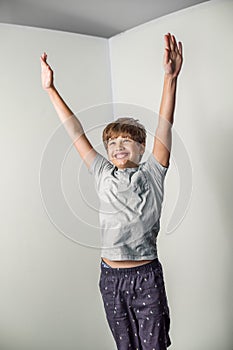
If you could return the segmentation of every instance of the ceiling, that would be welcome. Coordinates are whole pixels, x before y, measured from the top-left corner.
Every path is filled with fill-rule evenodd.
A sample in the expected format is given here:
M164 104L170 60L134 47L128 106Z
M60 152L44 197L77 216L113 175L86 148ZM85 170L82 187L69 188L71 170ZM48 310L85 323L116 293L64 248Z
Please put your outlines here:
M208 0L67 0L63 1L55 0L0 0L0 22L4 23L22 25L69 32L108 38L151 20L200 3L206 2Z

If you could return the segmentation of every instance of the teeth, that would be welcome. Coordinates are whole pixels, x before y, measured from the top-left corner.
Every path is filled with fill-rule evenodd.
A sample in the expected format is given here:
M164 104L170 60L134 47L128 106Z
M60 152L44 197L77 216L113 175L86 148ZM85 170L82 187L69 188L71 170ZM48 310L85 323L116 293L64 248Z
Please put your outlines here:
M125 153L121 153L123 154L118 154L114 157L119 158L123 158L128 155Z

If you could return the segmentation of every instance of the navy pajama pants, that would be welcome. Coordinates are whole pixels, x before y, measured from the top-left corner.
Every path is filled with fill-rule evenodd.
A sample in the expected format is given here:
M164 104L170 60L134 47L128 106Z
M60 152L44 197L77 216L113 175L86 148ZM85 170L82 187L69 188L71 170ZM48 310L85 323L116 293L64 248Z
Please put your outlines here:
M102 297L107 320L118 349L119 350L165 350L172 344L169 335L170 323L169 310L164 281L162 266L157 257L151 262L136 267L126 268L112 268L101 259L101 271L99 283L99 287Z

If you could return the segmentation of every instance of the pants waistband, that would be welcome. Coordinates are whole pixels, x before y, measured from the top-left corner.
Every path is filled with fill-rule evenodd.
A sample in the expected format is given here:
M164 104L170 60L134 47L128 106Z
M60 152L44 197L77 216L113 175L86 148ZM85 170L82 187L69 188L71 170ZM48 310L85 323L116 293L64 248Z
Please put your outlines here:
M105 274L107 270L108 275L118 275L130 273L132 275L136 274L135 275L146 272L151 271L154 269L159 268L161 268L161 264L158 258L156 258L149 263L133 267L127 268L118 268L106 267L103 265L107 263L102 264L102 260L103 261L101 258L101 271Z

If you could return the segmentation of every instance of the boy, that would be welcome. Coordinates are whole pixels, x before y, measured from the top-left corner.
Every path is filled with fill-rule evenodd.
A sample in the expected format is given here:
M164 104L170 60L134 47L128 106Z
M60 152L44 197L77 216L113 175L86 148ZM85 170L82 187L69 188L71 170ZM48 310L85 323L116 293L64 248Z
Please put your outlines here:
M103 132L103 141L108 155L107 159L94 150L85 134L81 124L63 100L54 86L52 69L47 63L47 54L41 55L42 85L47 92L60 118L73 140L74 144L90 173L94 174L101 205L100 220L102 235L101 270L99 285L103 300L107 320L118 349L123 350L129 349L138 350L165 350L172 344L169 336L170 322L169 309L167 300L162 267L157 255L156 241L160 226L159 222L163 197L163 182L169 166L171 143L171 128L173 123L177 78L183 62L181 41L177 45L175 37L169 33L164 36L165 41L164 66L165 71L163 92L159 115L159 121L154 140L153 151L146 162L139 164L145 150L146 138L146 131L143 125L133 118L119 118L106 126Z

